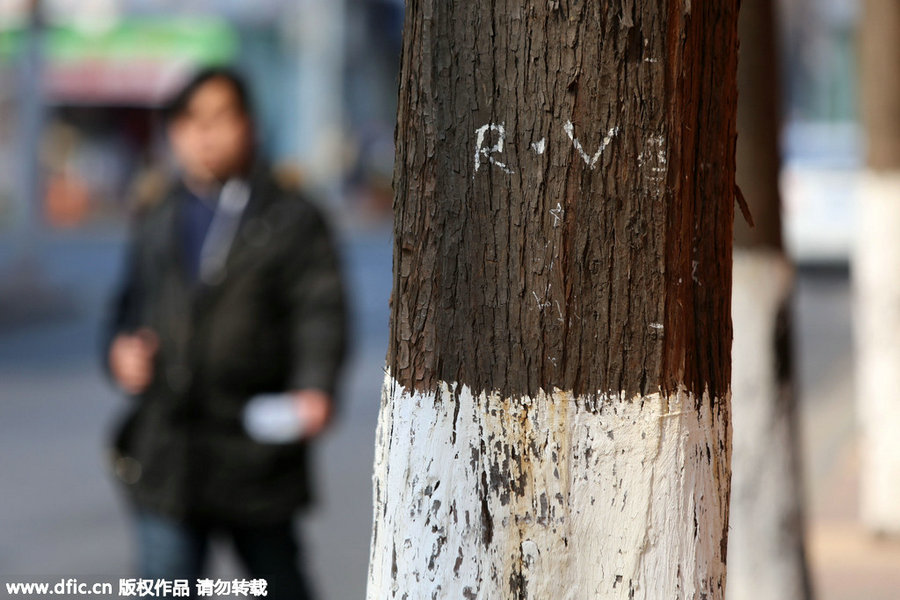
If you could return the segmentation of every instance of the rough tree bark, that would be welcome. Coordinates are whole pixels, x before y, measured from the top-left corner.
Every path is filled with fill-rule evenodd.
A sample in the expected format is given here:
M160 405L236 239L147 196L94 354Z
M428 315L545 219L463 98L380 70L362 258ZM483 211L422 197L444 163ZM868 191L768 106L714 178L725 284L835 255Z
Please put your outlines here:
M722 598L724 594L730 448L731 249L733 232L737 25L737 0L662 0L607 2L524 0L483 3L412 0L407 5L396 140L394 285L389 350L376 447L374 522L368 592L369 599Z
M867 168L861 186L857 243L853 266L855 306L858 417L861 430L861 518L868 527L879 532L900 534L900 441L896 433L896 423L900 422L900 398L893 391L900 368L900 196L900 62L900 4L895 0L867 0L864 4L864 15L860 38L863 114L867 143Z
M778 134L780 122L776 25L772 0L757 0L743 3L739 21L738 110L737 180L753 216L754 228L738 217L735 223L735 237L732 310L734 333L732 382L733 448L733 471L728 555L728 600L804 600L811 596L805 553L798 427L792 376L790 299L793 281L792 267L782 245L778 176L780 168Z

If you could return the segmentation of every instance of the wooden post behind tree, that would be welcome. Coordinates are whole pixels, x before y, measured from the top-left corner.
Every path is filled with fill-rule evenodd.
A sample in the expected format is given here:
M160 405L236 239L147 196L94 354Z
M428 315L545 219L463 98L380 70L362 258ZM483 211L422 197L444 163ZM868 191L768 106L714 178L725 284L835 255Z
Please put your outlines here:
M390 343L376 449L374 522L368 598L479 598L695 598L724 598L730 447L731 250L733 231L737 26L737 0L659 0L640 2L515 1L490 3L413 0L407 4L396 139L394 284Z
M781 120L779 106L779 62L777 56L777 28L772 0L743 2L739 21L740 51L738 67L738 117L737 180L754 219L752 229L741 217L736 218L733 284L733 319L734 333L732 394L733 434L733 470L728 557L729 558L727 600L804 600L811 595L805 552L799 439L792 370L790 301L794 273L782 245L778 180L780 165L778 133Z
M866 171L863 177L858 208L857 246L853 264L857 367L856 371L858 416L861 430L860 493L861 516L864 524L876 531L900 535L900 439L896 434L896 423L900 422L900 399L894 391L900 367L900 237L900 86L900 4L894 0L866 0L863 4L863 19L860 35L862 105L867 149Z

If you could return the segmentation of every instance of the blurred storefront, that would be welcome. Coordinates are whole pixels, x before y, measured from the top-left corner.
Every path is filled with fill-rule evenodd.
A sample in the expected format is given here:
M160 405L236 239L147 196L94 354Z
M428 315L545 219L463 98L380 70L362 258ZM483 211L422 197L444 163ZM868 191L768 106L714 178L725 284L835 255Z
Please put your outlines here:
M193 70L209 64L236 64L248 77L254 90L264 152L331 203L339 204L348 184L374 169L389 180L392 149L396 65L403 3L392 0L87 0L45 0L40 3L40 29L28 26L35 0L0 0L0 229L25 224L30 210L45 224L62 228L106 221L121 222L135 182L142 172L167 162L156 111ZM20 182L27 171L26 110L35 103L41 106L38 191L29 194ZM29 40L38 35L41 58L39 73L28 62ZM39 77L38 97L28 97L28 76ZM29 208L26 195L37 195L38 211ZM365 155L374 146L377 157Z
M239 48L237 37L226 23L207 19L165 18L143 19L126 18L107 23L102 29L75 24L49 22L42 30L43 64L40 89L43 108L43 138L39 147L43 197L41 213L48 225L74 226L88 219L118 214L133 174L160 157L154 151L154 112L196 65L230 62ZM23 26L6 28L0 35L0 58L7 67L5 76L14 80L23 76L16 67L25 47L28 30ZM7 150L7 172L14 170L15 159L27 159ZM15 112L20 104L35 99L13 98L9 108Z

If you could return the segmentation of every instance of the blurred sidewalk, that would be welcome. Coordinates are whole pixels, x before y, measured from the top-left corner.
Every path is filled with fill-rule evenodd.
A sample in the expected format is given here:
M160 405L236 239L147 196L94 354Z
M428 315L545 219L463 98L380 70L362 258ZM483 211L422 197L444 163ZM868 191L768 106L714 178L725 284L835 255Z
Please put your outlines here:
M868 534L857 521L858 456L855 417L852 348L851 297L849 277L839 271L800 272L795 300L796 345L800 380L801 412L808 523L807 536L815 596L816 600L897 600L900 596L900 539L878 539Z

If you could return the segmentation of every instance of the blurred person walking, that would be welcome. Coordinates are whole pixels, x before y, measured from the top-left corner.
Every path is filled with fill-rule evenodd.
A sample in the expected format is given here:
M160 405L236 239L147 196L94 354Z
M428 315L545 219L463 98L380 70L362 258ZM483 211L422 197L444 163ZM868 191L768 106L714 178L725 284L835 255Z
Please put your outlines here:
M293 516L314 499L307 444L330 422L337 374L344 354L346 338L344 292L332 238L320 212L296 192L280 187L256 152L251 102L243 79L228 69L208 69L196 75L174 99L166 113L167 132L180 173L157 200L139 207L126 275L115 301L105 351L108 371L133 402L112 440L113 470L123 485L136 522L141 577L189 580L191 588L203 573L209 542L214 535L228 536L251 577L267 579L268 598L311 598L310 585L301 565L301 545L293 526Z

